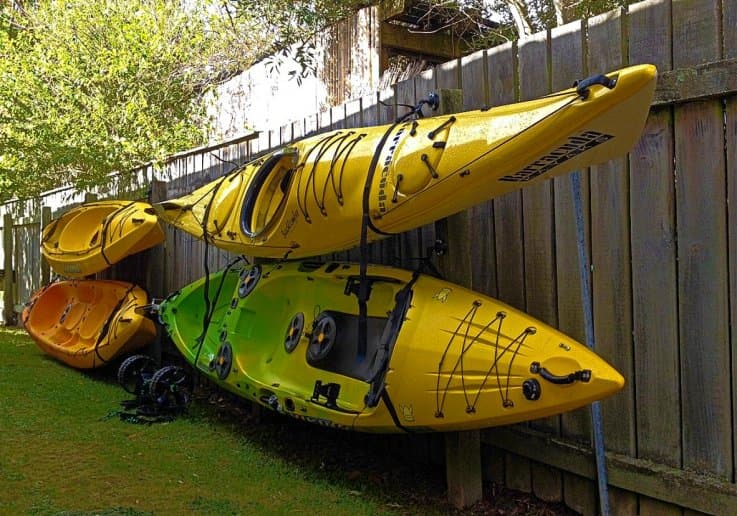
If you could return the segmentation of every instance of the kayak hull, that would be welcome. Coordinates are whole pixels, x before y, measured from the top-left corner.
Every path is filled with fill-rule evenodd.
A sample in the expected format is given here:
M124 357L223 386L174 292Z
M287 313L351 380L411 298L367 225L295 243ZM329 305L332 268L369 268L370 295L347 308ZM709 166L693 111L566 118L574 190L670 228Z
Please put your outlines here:
M36 292L29 301L22 312L21 317L25 329L43 351L66 364L79 369L90 369L102 366L120 356L137 350L153 341L156 336L156 328L154 322L138 312L148 303L148 296L143 289L126 282L103 280L72 280L52 283Z
M569 411L617 392L625 384L621 375L602 359L575 340L501 302L435 278L384 266L368 266L370 294L367 304L365 342L358 337L361 325L357 297L359 265L343 263L290 262L283 264L230 269L198 281L175 293L162 303L159 318L181 354L205 376L235 394L282 413L317 424L361 431L389 433L469 430L524 421ZM202 340L206 291L213 310Z
M42 255L56 273L71 278L81 278L104 270L128 256L135 254L163 242L165 235L159 223L155 212L149 204L142 202L110 200L83 204L67 212L47 225L43 230L42 241Z
M305 138L287 147L255 160L185 196L154 205L161 218L176 227L234 253L267 258L299 258L319 255L359 245L363 225L367 227L367 242L415 228L515 190L585 167L621 156L632 148L644 125L655 89L656 71L652 65L640 65L609 73L607 79L533 100L489 109L401 122L390 125L334 131Z

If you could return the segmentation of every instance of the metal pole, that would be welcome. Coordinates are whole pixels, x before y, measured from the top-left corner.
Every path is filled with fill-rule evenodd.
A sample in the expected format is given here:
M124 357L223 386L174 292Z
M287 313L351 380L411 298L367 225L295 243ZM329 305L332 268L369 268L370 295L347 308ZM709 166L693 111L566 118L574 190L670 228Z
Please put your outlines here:
M591 288L589 274L590 269L586 244L584 223L580 173L576 171L571 174L571 182L574 204L578 253L579 257L581 285L582 304L584 313L586 345L591 349L595 350L595 343L593 319L593 310L591 296ZM608 489L608 478L600 405L598 401L591 404L591 415L593 431L593 441L595 454L600 512L601 516L610 516Z

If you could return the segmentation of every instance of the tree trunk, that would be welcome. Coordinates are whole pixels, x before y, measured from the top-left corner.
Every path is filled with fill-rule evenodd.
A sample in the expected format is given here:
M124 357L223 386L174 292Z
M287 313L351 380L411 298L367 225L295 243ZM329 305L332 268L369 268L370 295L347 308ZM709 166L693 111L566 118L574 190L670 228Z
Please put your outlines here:
M531 34L532 32L531 25L528 19L529 14L523 0L505 0L508 6L512 15L519 37L523 37Z

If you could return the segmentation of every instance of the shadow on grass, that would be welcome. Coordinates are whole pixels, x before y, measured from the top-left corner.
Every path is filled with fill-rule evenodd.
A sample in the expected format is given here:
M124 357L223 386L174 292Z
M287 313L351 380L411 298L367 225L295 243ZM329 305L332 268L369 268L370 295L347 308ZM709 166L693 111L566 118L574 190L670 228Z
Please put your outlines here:
M528 495L507 490L491 484L485 485L485 501L463 511L457 511L447 502L444 463L444 439L442 434L412 435L372 434L339 430L307 423L263 409L254 411L250 402L222 390L200 377L197 381L193 402L182 419L214 426L225 432L236 442L244 443L264 454L293 465L308 478L336 486L348 493L378 502L389 511L404 514L465 514L536 515L575 514L560 504L546 504ZM224 514L237 513L245 507L231 506L229 501L198 496L190 502L190 511ZM117 386L117 372L120 360L103 368L81 373L91 381ZM120 507L110 514L143 514L131 508ZM120 401L132 396L120 389ZM43 360L56 361L44 355Z

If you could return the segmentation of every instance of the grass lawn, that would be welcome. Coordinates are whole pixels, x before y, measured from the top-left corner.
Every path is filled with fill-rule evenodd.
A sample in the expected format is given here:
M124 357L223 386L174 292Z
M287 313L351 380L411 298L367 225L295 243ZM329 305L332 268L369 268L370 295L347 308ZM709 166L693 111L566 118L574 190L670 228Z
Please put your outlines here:
M114 381L116 367L88 374L71 369L43 354L23 331L0 328L0 514L149 514L283 514L290 513L369 514L394 513L438 514L450 511L444 500L445 487L442 467L430 472L427 465L408 464L386 452L389 436L373 436L321 428L273 415L256 422L204 399L196 400L187 415L167 424L135 425L107 415L119 408L119 402L130 397Z
M258 423L249 417L244 404L218 391L201 392L185 415L169 423L140 425L123 422L115 414L122 400L131 398L116 382L117 365L94 372L81 372L70 368L43 354L22 330L0 328L0 514L124 514L321 514L357 516L363 514L459 514L538 515L571 514L558 504L548 505L521 493L496 489L492 498L464 512L455 511L446 501L444 467L412 462L399 449L435 442L435 454L443 454L443 439L419 441L409 436L363 434L336 430L303 423L267 411Z

